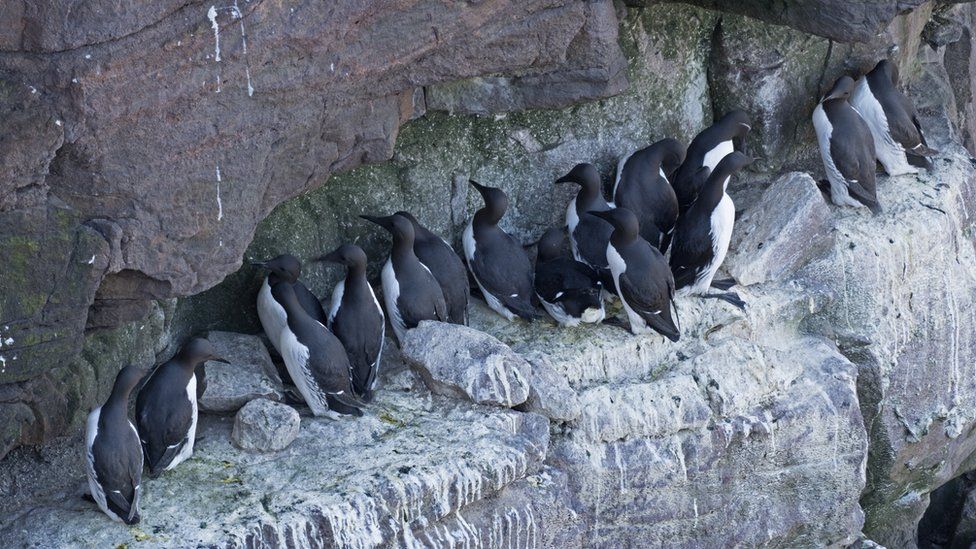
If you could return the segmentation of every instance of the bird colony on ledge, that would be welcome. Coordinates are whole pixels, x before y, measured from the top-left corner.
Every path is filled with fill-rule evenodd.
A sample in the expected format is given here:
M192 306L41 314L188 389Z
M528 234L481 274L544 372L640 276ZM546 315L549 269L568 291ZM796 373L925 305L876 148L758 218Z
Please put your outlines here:
M462 232L463 260L444 239L422 226L410 213L401 211L387 216L360 216L392 233L392 248L381 272L383 307L366 278L367 256L360 247L348 243L314 260L344 265L347 276L334 287L328 309L300 281L302 263L288 253L256 264L269 271L256 298L259 317L268 339L280 354L296 388L315 416L359 415L372 398L381 362L387 318L399 344L406 332L425 320L467 324L471 281L490 308L509 320L538 320L537 301L561 327L620 321L606 316L605 303L619 299L633 334L656 332L674 342L681 337L674 299L677 294L720 299L744 309L747 305L731 290L736 281L714 279L728 252L736 211L727 191L730 179L753 160L734 147L751 129L747 113L733 110L696 136L686 148L675 139L664 139L620 159L609 202L602 193L599 173L592 164L579 164L554 183L578 185L579 191L566 207L565 226L550 228L537 243L535 266L524 245L497 225L508 209L510 199L502 190L470 181L485 201ZM207 340L196 338L188 341L174 358L155 369L136 397L136 425L128 419L128 397L146 374L132 365L120 370L108 401L88 415L85 460L92 498L110 518L130 524L138 522L143 465L154 478L192 456L198 414L196 369L209 360L220 360ZM918 172L936 152L926 145L911 101L897 89L896 66L884 60L857 81L842 76L814 110L813 119L832 201L839 206L867 207L876 213L882 210L876 192L876 159L890 176Z

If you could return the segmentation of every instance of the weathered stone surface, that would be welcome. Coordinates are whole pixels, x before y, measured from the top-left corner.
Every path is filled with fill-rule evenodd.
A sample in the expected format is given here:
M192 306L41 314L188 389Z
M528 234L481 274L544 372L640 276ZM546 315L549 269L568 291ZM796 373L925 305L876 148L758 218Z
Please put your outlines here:
M437 394L468 399L476 403L511 407L524 403L529 395L532 368L526 360L492 336L469 327L435 321L423 321L415 328L407 331L401 349L404 359L415 368L433 392Z
M581 408L578 395L569 385L565 378L556 371L548 355L540 352L530 352L525 356L531 367L531 382L529 395L525 402L517 407L522 411L538 413L554 421L571 421L577 419L581 413Z
M259 398L249 402L237 411L234 421L231 439L238 448L249 451L266 452L274 452L282 450L289 446L298 436L300 425L300 417L297 411L289 406L263 398Z
M792 274L815 258L833 247L834 240L832 214L816 183L807 173L793 172L782 176L771 184L758 201L736 222L732 240L734 244L724 264L727 271L740 284L746 286L767 281L782 280Z
M0 384L29 382L29 386L5 387L12 408L2 413L16 425L31 424L32 436L4 432L0 456L15 442L33 440L65 426L58 420L26 419L24 404L55 410L56 379L76 374L44 372L53 364L71 364L79 352L84 328L111 328L146 317L151 301L200 292L237 270L257 224L282 201L323 184L332 173L391 157L400 124L416 115L418 89L433 84L486 75L516 76L527 95L521 106L560 106L617 93L626 87L623 56L616 42L617 20L610 1L569 3L556 1L437 3L409 0L292 5L273 2L186 3L167 0L144 9L110 0L35 3L11 0L0 8L0 235L16 260L0 262L0 324L15 328L18 362L0 373ZM545 99L544 90L553 85L564 91L558 101ZM17 280L38 281L29 287L18 286Z
M865 533L883 545L898 546L915 537L915 527L927 504L927 494L951 478L976 466L976 406L976 334L966 327L976 324L976 258L972 214L976 196L976 173L967 153L958 145L947 144L932 173L893 178L879 177L879 194L886 205L886 213L875 218L853 210L833 208L836 243L831 253L801 270L797 277L803 293L822 293L829 301L809 319L807 329L834 339L842 353L858 366L858 393L871 445L867 485L861 502L866 513Z
M210 361L205 364L206 388L198 402L201 410L222 413L235 412L250 401L260 398L278 400L283 399L283 390L268 352L259 336L217 331L210 331L206 338L213 344L216 354L228 360L230 364Z
M760 0L737 0L733 2L718 0L668 0L694 4L706 8L731 12L759 19L768 23L789 26L805 32L825 37L838 42L866 42L871 40L897 16L925 4L927 0L806 0L791 2L771 3ZM629 5L644 5L658 0L624 0Z
M560 494L561 477L541 469L548 448L548 422L539 415L473 406L459 401L415 393L398 378L397 385L379 391L370 412L362 418L305 418L298 438L273 458L236 449L230 442L231 417L203 416L194 457L156 480L143 482L142 522L133 528L109 521L90 503L79 498L84 473L77 463L79 453L43 467L73 467L76 473L69 489L51 497L35 499L27 507L4 513L0 521L0 536L11 546L65 547L74 545L151 547L168 544L243 547L287 545L338 547L404 546L411 539L444 539L444 525L453 528L467 517L466 508L482 501L488 506L472 507L480 532L493 531L497 539L512 540L535 536L541 547L544 540L562 538L560 517L566 501L549 501L547 494Z

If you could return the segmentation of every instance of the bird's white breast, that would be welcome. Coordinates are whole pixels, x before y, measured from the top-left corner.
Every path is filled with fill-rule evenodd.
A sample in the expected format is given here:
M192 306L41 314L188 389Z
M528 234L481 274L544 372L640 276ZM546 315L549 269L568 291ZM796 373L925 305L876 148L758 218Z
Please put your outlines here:
M705 154L703 161L703 166L707 166L712 171L714 171L719 162L726 156L734 151L733 141L729 140L721 142Z
M280 347L279 343L280 333L287 323L287 316L284 309L273 297L267 276L265 278L257 298L257 305L259 318L266 334L268 338L275 347L280 353Z
M398 340L402 343L406 330L406 326L398 307L397 300L400 294L400 288L393 265L392 258L388 258L387 262L384 265L381 275L384 297L387 309L390 315L391 324Z
M291 330L286 328L281 335L281 352L286 368L309 407L316 416L323 415L329 411L325 395L320 389L315 381L309 366L309 360L310 352L307 346L303 345Z
M333 290L331 298L330 306L327 321L331 329L335 317L341 306L342 299L344 294L345 279L339 281ZM375 302L375 295L374 300Z
M889 122L882 106L872 92L866 77L862 77L858 81L850 101L852 106L866 123L870 130L875 148L875 154L889 175L900 175L919 172L919 171L908 163L906 154L903 146L895 140L891 134Z

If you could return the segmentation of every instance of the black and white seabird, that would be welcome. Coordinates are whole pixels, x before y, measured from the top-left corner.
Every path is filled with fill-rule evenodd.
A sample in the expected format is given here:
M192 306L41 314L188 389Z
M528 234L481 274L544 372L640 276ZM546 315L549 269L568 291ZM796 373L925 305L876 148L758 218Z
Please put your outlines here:
M575 258L593 268L605 276L609 269L606 258L606 247L613 229L609 224L590 214L596 212L610 210L613 206L603 198L600 175L593 165L585 163L577 164L569 173L555 181L556 184L573 183L580 186L578 193L570 202L566 211L566 224L572 251Z
M344 265L347 269L346 276L334 288L328 313L328 327L342 343L350 362L353 388L357 396L367 402L371 401L381 360L385 331L385 317L373 290L366 278L367 256L359 246L352 244L345 244L317 260Z
M581 323L599 323L606 317L602 297L602 282L597 272L587 265L562 252L566 232L561 227L548 229L537 244L538 254L536 263L534 284L536 293L546 311L561 325L570 327L577 326Z
M447 307L443 291L429 268L420 261L414 250L415 233L412 223L404 217L396 214L390 216L380 217L364 215L360 217L382 226L393 235L392 251L382 270L381 277L385 305L397 340L402 344L406 331L415 327L424 320L448 321Z
M415 236L414 245L414 252L423 264L427 266L441 287L447 306L449 323L467 325L468 321L467 305L470 292L467 271L460 257L446 241L419 223L413 215L404 211L398 211L395 215L401 215L413 223Z
M279 335L286 322L284 311L280 304L274 301L271 292L274 285L278 283L287 283L295 286L295 291L302 306L312 318L322 323L327 321L326 315L318 298L299 281L302 266L300 260L291 254L284 254L267 261L256 261L251 264L268 269L270 273L265 278L257 298L258 315L267 337L280 353L280 348L278 342Z
M830 186L831 199L838 206L868 207L875 213L882 211L876 193L876 153L873 138L869 126L849 102L849 98L855 87L855 81L847 75L837 80L830 91L814 109L813 120L823 163Z
M928 147L921 129L914 106L909 98L898 89L898 70L896 65L886 60L881 60L874 69L858 80L850 99L851 104L866 122L872 134L877 158L891 176L918 173L914 166L926 166L931 165L927 158L939 152Z
M635 334L647 333L652 329L672 341L677 341L681 335L671 315L675 286L666 260L659 250L641 237L639 233L639 223L636 216L625 207L593 213L610 223L614 228L606 252L608 262L617 293L628 316L631 332Z
M182 347L175 357L157 367L136 397L136 423L150 477L155 478L165 470L170 470L191 456L193 452L198 415L195 368L199 365L211 360L227 363L225 359L216 355L209 341L202 338L194 338Z
M509 320L520 317L526 320L539 318L532 303L534 273L531 261L522 245L513 237L499 227L498 223L507 211L509 201L507 195L499 189L482 185L470 179L470 184L477 189L483 198L485 206L478 210L464 231L462 239L466 262L489 307Z
M711 126L698 134L688 146L685 158L672 181L681 212L686 211L695 200L700 190L695 184L695 175L701 167L708 167L710 171L714 171L721 160L736 149L733 141L743 139L751 129L751 123L747 114L740 110L734 110L727 113Z
M92 497L102 511L113 520L135 525L140 520L139 507L141 495L141 480L143 465L143 454L138 433L128 417L128 403L131 392L143 377L143 371L135 365L129 365L121 370L117 376L111 393L105 404L95 409L88 415L86 431L86 471Z
M685 155L685 147L675 139L666 138L635 152L620 161L613 190L613 201L616 206L630 209L639 219L641 236L664 253L669 247L675 223L678 217L678 202L673 188L666 174L682 163Z
M335 413L360 416L363 404L354 394L352 369L347 353L339 339L328 330L326 326L309 316L298 300L294 286L287 284L276 284L272 290L273 298L285 308L287 323L281 334L281 354L289 374L303 398L315 416L329 416L335 418Z
M715 170L710 173L693 205L680 217L676 226L670 262L678 295L699 295L703 297L723 299L740 307L745 305L735 293L709 294L714 276L724 260L730 243L735 217L735 206L726 191L731 176L753 160L741 152L735 151L721 160ZM708 168L704 167L699 170L699 177Z

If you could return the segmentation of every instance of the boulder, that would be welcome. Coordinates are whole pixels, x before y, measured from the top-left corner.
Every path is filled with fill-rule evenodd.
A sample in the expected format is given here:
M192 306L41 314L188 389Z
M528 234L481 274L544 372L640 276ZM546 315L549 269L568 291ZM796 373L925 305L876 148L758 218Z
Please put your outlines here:
M464 398L476 403L512 407L524 403L529 395L532 368L527 361L491 335L469 327L433 321L423 321L415 328L407 331L402 344L402 356L420 375L434 394Z
M198 401L201 410L219 413L231 413L235 412L250 401L261 398L279 401L283 399L283 389L275 371L275 367L265 346L259 336L227 332L211 331L206 338L212 343L217 354L230 362L229 364L212 361L205 363L205 388Z
M580 416L581 410L578 396L564 377L557 373L548 355L540 352L534 352L525 356L531 367L531 380L529 396L523 404L519 405L518 410L537 413L557 422L574 420Z
M723 266L739 284L744 286L771 281L784 280L819 255L832 248L834 242L832 215L825 199L814 180L807 174L793 171L776 179L755 204L751 205L743 216L736 221L732 240L733 244Z
M262 398L249 401L242 407L235 416L231 439L236 446L243 450L262 452L276 452L286 448L298 437L300 425L300 417L297 411L290 406Z

